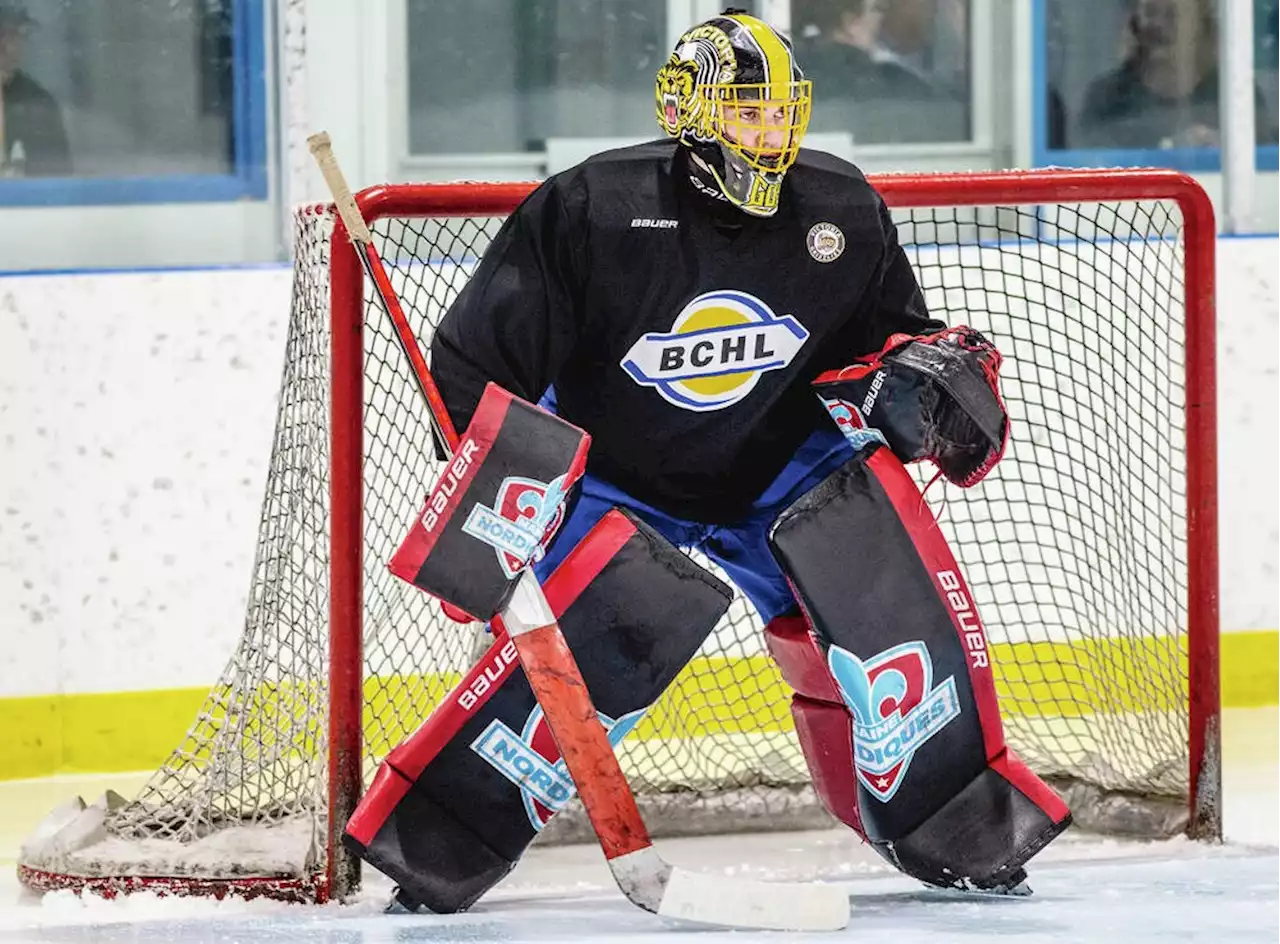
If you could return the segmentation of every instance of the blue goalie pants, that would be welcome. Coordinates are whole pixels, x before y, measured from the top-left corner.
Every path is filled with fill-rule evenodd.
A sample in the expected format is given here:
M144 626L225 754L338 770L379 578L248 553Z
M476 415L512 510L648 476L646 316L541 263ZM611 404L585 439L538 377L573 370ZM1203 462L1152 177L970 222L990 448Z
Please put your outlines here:
M613 506L623 508L645 521L676 547L699 550L720 566L754 606L765 624L778 616L795 611L797 606L789 585L769 547L766 535L779 514L853 456L852 448L837 428L816 430L795 453L789 462L740 521L724 525L705 524L678 518L657 509L588 472L581 480L576 500L544 558L533 566L540 581L544 580L583 537Z

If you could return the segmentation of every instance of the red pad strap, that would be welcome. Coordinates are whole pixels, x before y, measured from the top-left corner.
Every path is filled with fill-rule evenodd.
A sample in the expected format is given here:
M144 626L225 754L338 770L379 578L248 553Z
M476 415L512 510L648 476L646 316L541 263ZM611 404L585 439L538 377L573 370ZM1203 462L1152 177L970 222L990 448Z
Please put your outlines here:
M866 838L858 806L858 784L854 766L854 749L852 717L827 666L823 653L804 616L784 616L773 619L765 628L766 645L788 684L796 691L791 708L797 734L816 792L829 813Z
M793 698L792 711L798 738L817 793L829 813L853 829L865 840L866 836L859 809L858 782L853 763L854 750L851 714L843 705L808 698L798 694Z
M837 686L829 671L823 652L814 638L807 622L802 616L785 616L775 618L764 628L767 648L786 682L800 695L843 706L843 701Z
M475 617L451 603L441 600L441 608L445 616L452 621L462 624L468 624L477 621Z

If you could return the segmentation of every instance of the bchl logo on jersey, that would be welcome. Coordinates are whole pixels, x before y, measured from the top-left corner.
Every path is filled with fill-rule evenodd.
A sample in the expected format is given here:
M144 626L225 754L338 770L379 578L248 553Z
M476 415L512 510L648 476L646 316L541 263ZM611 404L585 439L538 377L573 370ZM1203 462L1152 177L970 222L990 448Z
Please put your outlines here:
M829 647L828 665L853 716L855 765L859 781L881 802L888 802L897 792L916 752L961 712L954 679L950 677L934 689L932 663L927 647L921 640L897 645L865 661L839 646Z
M564 517L565 479L563 475L548 483L520 477L505 477L498 490L494 507L476 503L463 526L464 532L494 547L503 570L508 577L515 577L527 565L540 559Z
M878 429L867 426L864 417L857 407L842 398L820 397L821 401L838 428L856 452L871 442L878 442L883 445L887 445L887 440Z
M715 411L735 404L748 395L765 372L787 367L810 336L808 331L791 315L777 316L763 301L747 293L730 289L705 293L692 300L677 316L669 333L647 333L634 343L620 364L637 383L655 388L665 400L681 408L696 411Z
M499 719L494 719L471 744L471 749L520 789L525 810L534 829L539 830L575 795L576 789L563 761L540 706L535 706L519 735ZM614 720L601 713L597 714L606 731L610 745L615 748L640 721L647 709L641 708Z

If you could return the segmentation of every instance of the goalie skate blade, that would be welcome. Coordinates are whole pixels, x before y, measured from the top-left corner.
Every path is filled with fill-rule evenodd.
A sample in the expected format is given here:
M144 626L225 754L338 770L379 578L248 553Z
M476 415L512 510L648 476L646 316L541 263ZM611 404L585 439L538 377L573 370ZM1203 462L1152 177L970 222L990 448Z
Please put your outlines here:
M971 881L963 879L952 885L934 887L966 897L1009 897L1020 898L1033 896L1033 891L1028 883L1026 870L1020 868L1003 883L994 885L975 885Z
M848 896L837 888L818 884L773 883L727 878L669 866L650 847L610 860L610 867L619 886L633 903L661 916L733 928L799 931L839 930L847 926L850 913Z

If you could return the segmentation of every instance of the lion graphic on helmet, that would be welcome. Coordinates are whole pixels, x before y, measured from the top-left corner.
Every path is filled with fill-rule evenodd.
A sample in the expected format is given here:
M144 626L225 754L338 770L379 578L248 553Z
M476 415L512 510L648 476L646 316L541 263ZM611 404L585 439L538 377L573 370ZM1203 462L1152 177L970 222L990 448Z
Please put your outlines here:
M697 67L694 62L680 59L673 53L657 73L657 116L660 123L669 135L678 136L687 127L694 123L698 109L699 100L695 94Z

